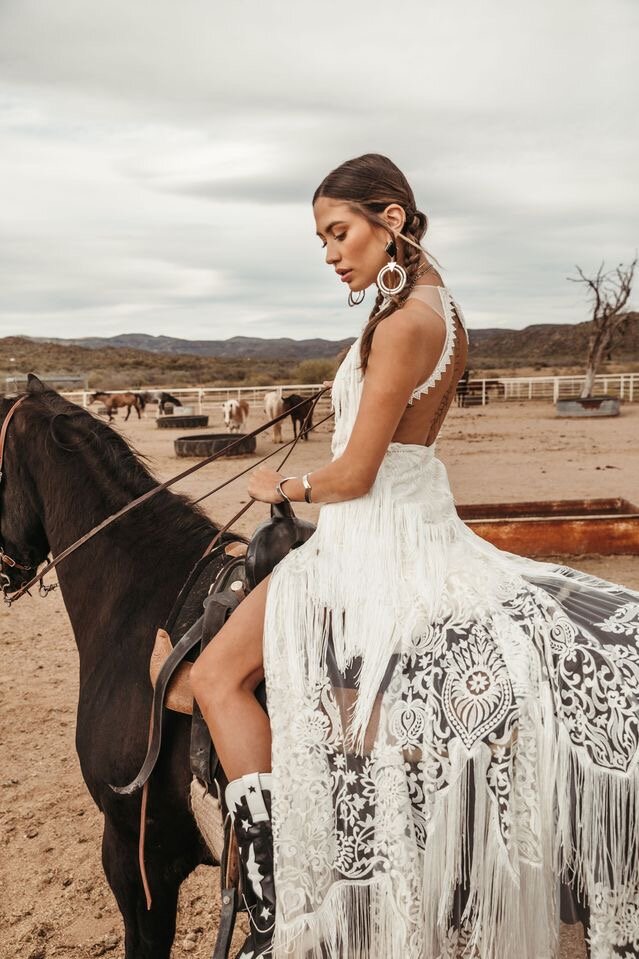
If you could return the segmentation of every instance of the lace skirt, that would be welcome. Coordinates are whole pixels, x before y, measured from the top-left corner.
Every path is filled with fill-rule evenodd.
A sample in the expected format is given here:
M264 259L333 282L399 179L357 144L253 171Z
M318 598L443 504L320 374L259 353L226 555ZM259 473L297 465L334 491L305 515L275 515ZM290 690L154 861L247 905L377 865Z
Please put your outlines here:
M639 953L639 593L567 568L529 560L497 549L473 534L456 514L444 466L428 448L391 445L371 492L358 500L322 506L316 534L275 568L268 591L264 636L265 671L273 737L275 880L278 899L273 956L300 959L454 959L552 959L558 951L559 884L568 882L577 901L590 909L592 959Z

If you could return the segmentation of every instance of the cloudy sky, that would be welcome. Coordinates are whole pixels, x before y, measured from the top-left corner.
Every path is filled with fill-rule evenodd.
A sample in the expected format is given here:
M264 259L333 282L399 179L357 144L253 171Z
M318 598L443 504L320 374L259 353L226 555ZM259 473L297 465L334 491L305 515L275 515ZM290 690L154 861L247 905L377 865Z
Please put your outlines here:
M244 335L336 338L356 334L365 318L364 308L348 310L343 287L325 265L311 214L310 198L321 177L344 159L370 151L387 153L405 171L430 222L425 246L436 255L471 327L520 327L539 322L574 322L588 317L584 290L566 279L578 264L587 272L631 260L638 245L636 52L639 41L639 4L634 0L434 0L282 2L275 0L54 0L2 0L0 7L0 156L2 161L0 235L0 334L75 336L138 332L204 338Z

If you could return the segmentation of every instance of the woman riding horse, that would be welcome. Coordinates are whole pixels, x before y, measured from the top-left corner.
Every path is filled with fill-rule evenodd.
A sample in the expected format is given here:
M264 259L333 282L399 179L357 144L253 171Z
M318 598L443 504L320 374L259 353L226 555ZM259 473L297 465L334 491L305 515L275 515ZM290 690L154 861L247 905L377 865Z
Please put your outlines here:
M386 157L370 154L344 163L325 178L312 198L315 223L328 265L349 289L349 305L360 303L371 286L376 294L370 316L336 374L332 396L336 419L331 462L299 478L261 467L250 477L248 495L266 503L313 501L322 504L316 534L285 557L239 606L193 667L193 687L229 782L226 797L236 830L252 930L240 957L396 959L470 955L483 959L547 959L558 954L558 884L570 881L577 908L590 917L594 959L639 951L639 594L575 571L502 552L472 533L458 517L444 467L433 448L466 363L468 341L461 309L420 245L427 223L402 172ZM265 675L269 717L253 694Z

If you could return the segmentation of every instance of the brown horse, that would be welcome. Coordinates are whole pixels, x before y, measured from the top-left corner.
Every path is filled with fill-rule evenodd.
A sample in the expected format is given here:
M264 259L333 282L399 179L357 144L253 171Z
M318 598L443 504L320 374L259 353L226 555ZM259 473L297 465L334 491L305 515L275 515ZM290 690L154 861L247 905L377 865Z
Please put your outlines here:
M141 412L145 407L145 401L142 395L138 393L129 392L121 393L111 393L100 391L93 393L89 401L89 406L95 401L101 401L107 410L109 422L113 419L113 410L127 406L127 412L125 418L125 422L129 418L132 408L135 408L139 420L141 417Z

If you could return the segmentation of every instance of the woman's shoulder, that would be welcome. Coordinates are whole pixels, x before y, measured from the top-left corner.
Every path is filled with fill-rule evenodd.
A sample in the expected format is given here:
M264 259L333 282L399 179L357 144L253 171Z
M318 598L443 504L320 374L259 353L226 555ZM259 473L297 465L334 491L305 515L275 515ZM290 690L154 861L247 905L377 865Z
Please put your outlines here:
M442 325L441 316L436 310L430 308L420 300L409 299L399 308L378 323L373 336L372 347L386 350L400 348L406 348L420 351L437 346L445 335L445 330Z

